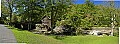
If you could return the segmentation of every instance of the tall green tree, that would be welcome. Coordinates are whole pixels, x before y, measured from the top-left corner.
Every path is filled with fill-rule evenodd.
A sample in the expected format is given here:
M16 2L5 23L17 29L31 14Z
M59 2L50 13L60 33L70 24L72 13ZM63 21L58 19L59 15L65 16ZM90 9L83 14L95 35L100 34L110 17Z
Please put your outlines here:
M13 2L16 0L2 0L2 15L9 15L10 20L10 24L11 26L11 21L13 10L13 4L14 6ZM5 10L3 10L4 8ZM6 8L7 9L5 9L5 8Z

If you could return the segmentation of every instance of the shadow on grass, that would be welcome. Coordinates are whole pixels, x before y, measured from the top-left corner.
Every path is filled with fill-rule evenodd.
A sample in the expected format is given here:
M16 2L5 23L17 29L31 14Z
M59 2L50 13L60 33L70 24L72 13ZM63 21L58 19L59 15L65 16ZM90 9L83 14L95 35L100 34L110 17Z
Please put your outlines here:
M53 37L56 38L54 39L61 40L67 37L68 36L61 35L57 35Z

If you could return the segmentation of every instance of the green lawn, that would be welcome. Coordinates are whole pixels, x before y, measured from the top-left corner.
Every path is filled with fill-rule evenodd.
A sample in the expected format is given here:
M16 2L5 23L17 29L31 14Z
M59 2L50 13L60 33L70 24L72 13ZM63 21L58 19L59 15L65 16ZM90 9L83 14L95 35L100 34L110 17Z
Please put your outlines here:
M19 29L10 27L8 28L12 28L11 29L14 34L16 38L18 43L22 43L33 44L64 44L62 42L53 38L43 35L34 34L28 31L20 31Z
M119 38L118 37L106 36L102 37L94 36L70 36L64 37L64 39L59 40L54 38L56 37L52 36L46 36L42 35L34 34L28 31L20 31L19 29L15 28L8 27L11 29L15 36L18 42L19 43L23 43L36 44L64 44L62 43L67 44L118 44L118 40Z
M68 36L70 37L65 37L67 38L60 40L62 41L66 44L118 44L120 42L118 40L120 39L117 37L103 36L105 37L92 36Z

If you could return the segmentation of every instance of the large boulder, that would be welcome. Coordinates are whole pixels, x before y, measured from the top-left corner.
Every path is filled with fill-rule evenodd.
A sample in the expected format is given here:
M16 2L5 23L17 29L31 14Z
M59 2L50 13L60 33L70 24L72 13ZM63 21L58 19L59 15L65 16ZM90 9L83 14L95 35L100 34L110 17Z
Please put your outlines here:
M52 30L56 33L63 33L64 31L62 26L57 26Z

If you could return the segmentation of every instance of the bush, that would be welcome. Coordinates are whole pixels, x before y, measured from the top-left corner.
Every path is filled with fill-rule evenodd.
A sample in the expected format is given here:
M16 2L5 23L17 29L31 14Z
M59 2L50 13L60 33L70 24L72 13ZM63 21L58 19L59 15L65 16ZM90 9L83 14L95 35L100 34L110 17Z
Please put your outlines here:
M0 16L0 24L4 24L4 22Z
M82 28L78 27L76 30L76 35L82 35Z
M0 24L4 24L4 21L0 20Z
M9 21L5 20L4 19L4 24L9 25Z
M115 36L119 37L119 28L117 27L116 26L113 34L113 36Z
M119 37L119 32L116 32L112 35L118 37Z

